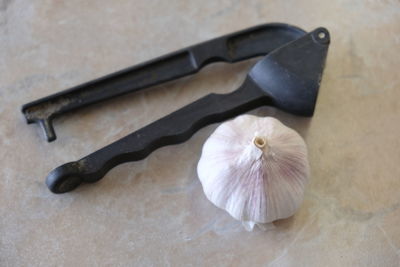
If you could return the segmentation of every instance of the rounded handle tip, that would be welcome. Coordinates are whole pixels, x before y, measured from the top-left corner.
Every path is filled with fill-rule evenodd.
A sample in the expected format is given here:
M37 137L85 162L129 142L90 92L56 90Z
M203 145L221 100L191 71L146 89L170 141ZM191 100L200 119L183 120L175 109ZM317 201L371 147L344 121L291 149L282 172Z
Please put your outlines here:
M51 192L58 194L65 193L71 191L81 184L83 180L79 171L79 166L77 162L70 162L58 167L49 173L46 179L46 184Z

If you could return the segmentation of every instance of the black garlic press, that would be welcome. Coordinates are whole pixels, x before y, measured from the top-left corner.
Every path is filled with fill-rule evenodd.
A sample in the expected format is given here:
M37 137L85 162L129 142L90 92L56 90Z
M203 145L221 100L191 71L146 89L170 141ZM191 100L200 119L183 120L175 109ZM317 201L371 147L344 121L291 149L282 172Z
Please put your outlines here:
M62 165L51 171L46 180L46 184L53 193L64 193L72 190L82 183L92 183L98 181L112 168L124 162L141 160L160 147L185 142L197 131L204 126L231 118L261 106L269 105L298 116L309 116L313 115L330 40L329 32L324 28L318 28L308 33L297 27L285 24L273 23L254 27L204 42L80 85L24 105L22 111L28 123L37 123L41 125L48 141L54 141L56 137L52 122L55 117L73 110L127 93L133 92L195 73L208 64L215 62L227 62L232 63L258 56L266 55L250 69L243 83L236 91L226 94L210 94L142 128L119 140L79 160Z

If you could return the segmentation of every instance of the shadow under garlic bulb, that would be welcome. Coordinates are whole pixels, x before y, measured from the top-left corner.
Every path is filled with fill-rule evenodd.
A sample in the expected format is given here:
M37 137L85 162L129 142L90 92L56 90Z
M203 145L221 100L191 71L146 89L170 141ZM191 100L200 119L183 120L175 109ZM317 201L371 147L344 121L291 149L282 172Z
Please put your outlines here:
M224 209L236 219L242 221L246 230L252 230L257 223L262 229L263 224L292 216L298 209L303 200L304 191L309 175L309 168L306 144L300 135L292 129L284 125L277 119L270 117L260 117L245 114L221 124L211 135L204 144L201 157L197 167L197 172L207 198L218 207Z

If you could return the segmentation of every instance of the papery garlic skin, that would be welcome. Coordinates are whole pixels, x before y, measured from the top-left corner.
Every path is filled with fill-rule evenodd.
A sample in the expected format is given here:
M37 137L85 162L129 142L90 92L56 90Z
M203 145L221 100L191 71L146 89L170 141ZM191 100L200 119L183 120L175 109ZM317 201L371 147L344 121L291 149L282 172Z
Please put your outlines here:
M305 142L299 134L272 117L259 117L251 115L243 115L221 124L208 139L203 146L201 157L197 167L197 172L207 198L218 207L224 209L236 219L242 221L247 230L252 230L255 224L263 224L292 216L298 209L303 199L305 187L308 181L309 173L309 167Z

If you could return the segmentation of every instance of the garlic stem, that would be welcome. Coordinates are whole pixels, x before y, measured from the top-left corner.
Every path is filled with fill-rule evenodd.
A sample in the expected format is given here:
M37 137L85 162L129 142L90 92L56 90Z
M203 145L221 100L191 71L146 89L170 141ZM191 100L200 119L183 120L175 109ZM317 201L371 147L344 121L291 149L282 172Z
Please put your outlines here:
M260 136L256 136L255 138L254 136L253 142L257 147L261 149L263 148L267 145L267 141L265 137Z

